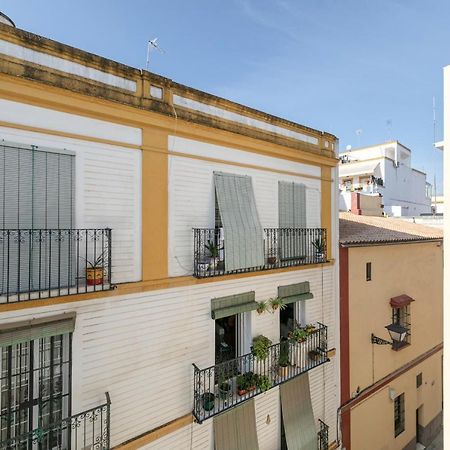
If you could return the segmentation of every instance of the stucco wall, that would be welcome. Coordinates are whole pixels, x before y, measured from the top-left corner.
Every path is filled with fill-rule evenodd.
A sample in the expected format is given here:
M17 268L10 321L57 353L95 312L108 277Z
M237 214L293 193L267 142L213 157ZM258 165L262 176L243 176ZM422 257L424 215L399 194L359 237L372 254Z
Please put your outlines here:
M349 288L350 392L354 392L358 386L362 389L370 385L442 342L443 327L442 322L442 247L439 242L351 248L349 252ZM416 300L410 304L411 344L397 352L387 346L371 345L371 332L385 339L389 338L388 332L384 327L390 323L392 310L389 302L391 298L405 293ZM366 262L372 262L372 281L366 281Z

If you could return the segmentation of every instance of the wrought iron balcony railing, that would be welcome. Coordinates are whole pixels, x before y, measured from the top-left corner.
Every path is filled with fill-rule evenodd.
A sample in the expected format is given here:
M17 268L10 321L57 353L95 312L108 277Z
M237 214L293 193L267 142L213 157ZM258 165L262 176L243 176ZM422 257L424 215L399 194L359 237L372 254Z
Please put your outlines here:
M329 429L328 425L323 422L323 421L319 419L319 423L320 427L318 434L318 450L328 450L329 448L328 437L329 439Z
M107 290L111 288L111 229L2 229L0 233L0 303L6 303L83 293L94 291Z
M264 264L260 266L227 271L226 264L226 256L223 233L223 229L219 228L212 229L204 228L194 228L194 276L200 278L218 276L228 274L258 271L294 266L322 263L327 261L327 230L323 228L264 228ZM216 250L216 256L210 253L211 243Z
M247 400L252 398L269 389L279 385L329 361L327 354L327 327L319 322L314 330L310 332L302 341L288 340L270 346L267 358L260 360L252 353L246 354L234 359L229 360L201 370L194 363L194 405L193 414L197 422L201 423L205 420L236 406Z
M55 423L45 425L23 434L18 434L0 442L0 450L46 449L61 450L71 449L74 450L95 449L104 450L110 449L110 409L111 401L108 393L106 393L106 402L101 405L71 416Z

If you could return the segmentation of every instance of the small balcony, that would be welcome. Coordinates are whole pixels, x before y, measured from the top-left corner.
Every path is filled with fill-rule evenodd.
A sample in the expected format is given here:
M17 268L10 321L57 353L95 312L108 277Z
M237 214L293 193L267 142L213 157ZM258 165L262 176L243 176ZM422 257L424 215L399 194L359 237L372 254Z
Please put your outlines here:
M318 450L328 450L329 448L329 426L319 419L319 426L320 428L317 434L318 438Z
M264 359L258 359L252 352L201 370L194 363L194 404L193 415L199 423L238 405L270 389L309 371L329 361L327 354L327 327L318 322L314 329L298 340L291 339L272 345L268 349L268 356Z
M111 229L1 229L0 234L0 304L63 296L111 289L111 250L112 246Z
M268 270L272 269L323 263L327 261L327 230L323 228L264 228L264 264L256 267L248 267L239 269L227 270L224 233L222 228L211 229L207 228L194 228L194 276L198 278L212 277L230 274Z
M46 423L45 417L40 418L43 425L30 431L19 433L4 440L0 441L0 450L39 449L49 449L60 450L71 449L75 450L94 449L100 449L105 450L110 449L110 406L111 404L108 392L106 394L106 402L100 405L82 412L52 423ZM25 422L22 424L17 424L15 430L27 429L29 425Z

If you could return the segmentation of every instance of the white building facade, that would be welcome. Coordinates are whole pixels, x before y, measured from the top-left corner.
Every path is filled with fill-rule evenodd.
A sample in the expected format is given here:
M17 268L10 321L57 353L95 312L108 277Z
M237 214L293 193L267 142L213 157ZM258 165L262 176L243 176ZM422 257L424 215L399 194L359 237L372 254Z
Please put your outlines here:
M0 220L0 295L1 407L0 448L40 445L44 448L277 449L337 448L336 412L339 404L337 229L337 142L334 136L279 119L180 85L159 76L133 69L0 23Z
M426 180L426 174L416 169L411 166L411 150L396 141L386 143L345 152L340 154L339 178L340 188L340 210L347 211L351 209L351 192L356 191L366 195L381 195L385 213L390 216L417 216L431 213L431 186Z

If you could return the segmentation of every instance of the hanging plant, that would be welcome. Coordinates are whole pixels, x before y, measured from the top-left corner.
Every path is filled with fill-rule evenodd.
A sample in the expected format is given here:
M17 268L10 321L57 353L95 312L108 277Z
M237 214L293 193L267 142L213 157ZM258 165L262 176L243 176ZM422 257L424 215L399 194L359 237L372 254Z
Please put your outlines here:
M283 299L279 297L275 297L270 299L269 298L269 302L273 311L277 310L279 308L280 310L284 310L287 306Z
M257 303L257 309L258 314L261 314L267 311L268 311L269 306L267 302L266 301L262 301Z
M266 359L269 355L269 349L272 344L272 341L268 338L265 336L261 335L254 338L253 341L252 350L251 348L252 353L257 359L262 360Z

